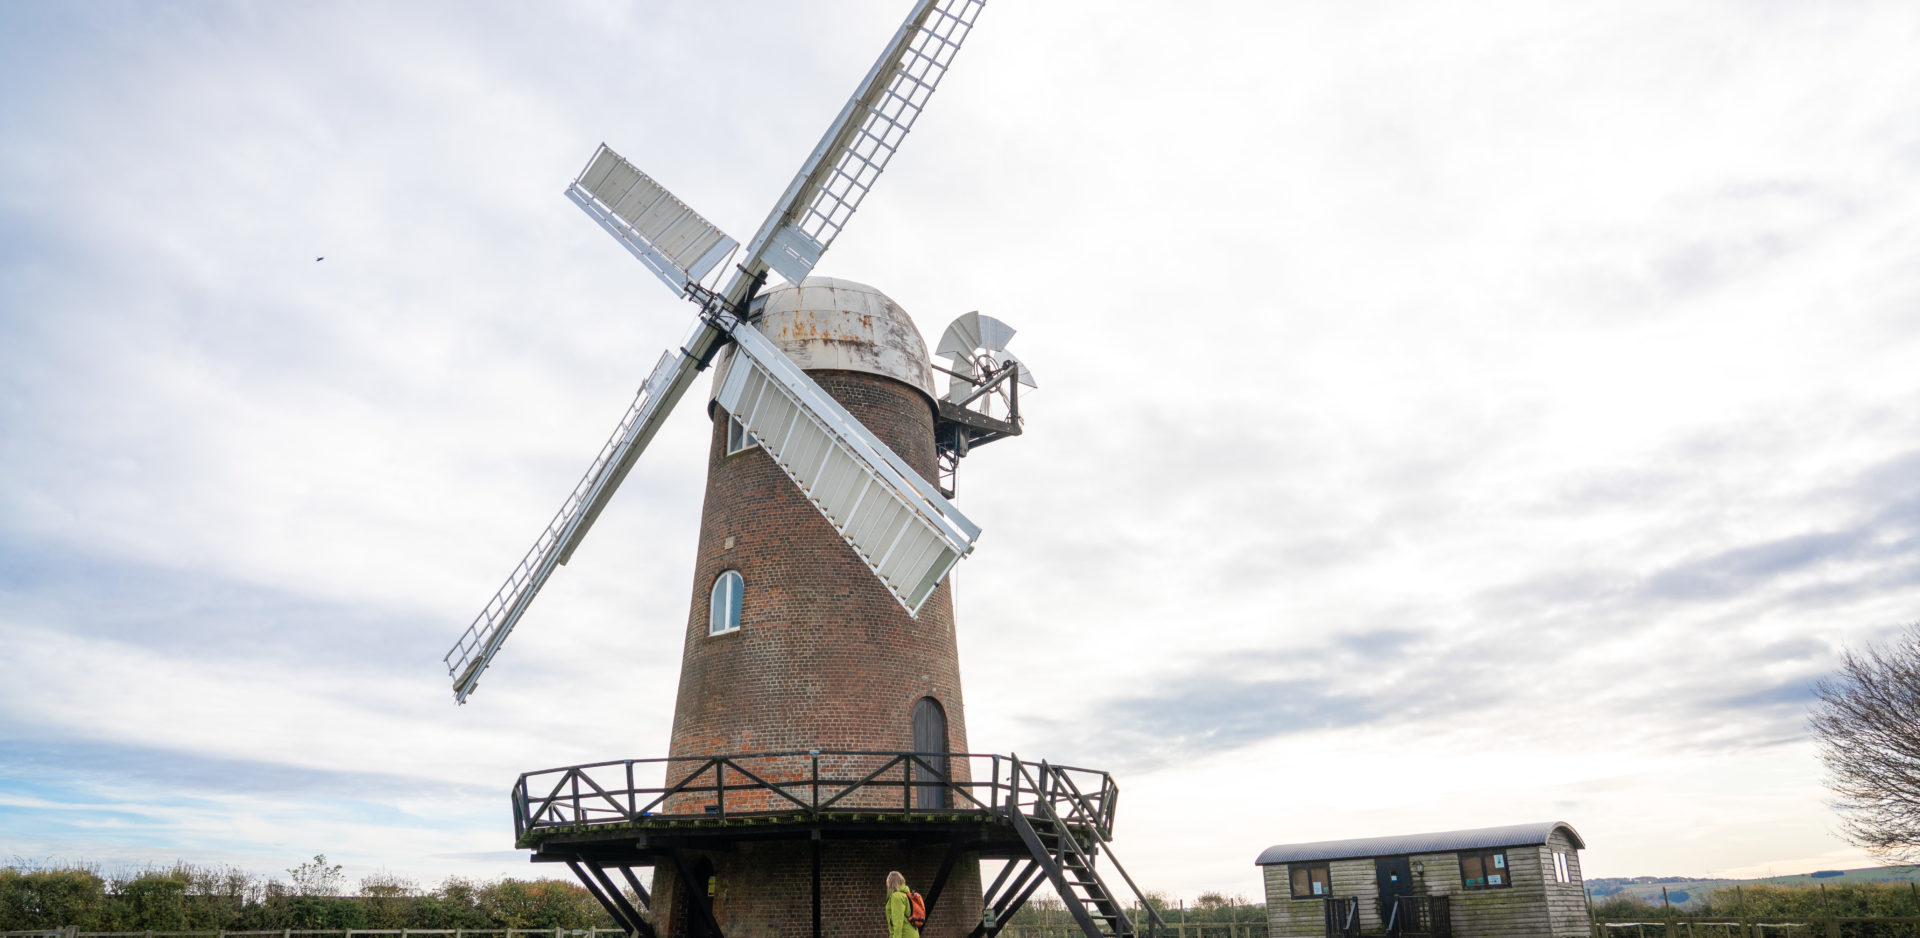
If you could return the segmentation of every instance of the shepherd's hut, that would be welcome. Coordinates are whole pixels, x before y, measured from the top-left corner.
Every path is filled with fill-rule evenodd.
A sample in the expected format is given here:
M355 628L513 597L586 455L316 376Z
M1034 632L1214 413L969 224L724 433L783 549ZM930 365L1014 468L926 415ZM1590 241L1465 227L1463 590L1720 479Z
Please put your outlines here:
M1263 869L1271 938L1384 934L1446 938L1585 938L1590 930L1578 854L1585 844L1576 831L1563 821L1444 832L1272 846L1255 861Z

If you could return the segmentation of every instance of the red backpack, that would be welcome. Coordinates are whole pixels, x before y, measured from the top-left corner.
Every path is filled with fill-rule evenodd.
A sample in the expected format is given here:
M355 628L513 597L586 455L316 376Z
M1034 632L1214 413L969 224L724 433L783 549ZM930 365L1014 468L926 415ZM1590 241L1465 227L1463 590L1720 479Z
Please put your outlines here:
M924 928L927 917L924 898L919 893L910 891L908 896L909 908L906 922L916 929Z

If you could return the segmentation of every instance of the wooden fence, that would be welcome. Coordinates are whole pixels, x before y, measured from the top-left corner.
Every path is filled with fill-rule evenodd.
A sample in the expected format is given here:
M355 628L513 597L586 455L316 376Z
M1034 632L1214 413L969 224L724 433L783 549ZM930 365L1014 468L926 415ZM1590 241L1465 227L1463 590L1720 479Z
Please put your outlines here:
M1596 917L1592 923L1592 938L1893 938L1920 937L1920 916L1825 916L1801 918L1699 916L1672 915L1629 921L1612 921Z

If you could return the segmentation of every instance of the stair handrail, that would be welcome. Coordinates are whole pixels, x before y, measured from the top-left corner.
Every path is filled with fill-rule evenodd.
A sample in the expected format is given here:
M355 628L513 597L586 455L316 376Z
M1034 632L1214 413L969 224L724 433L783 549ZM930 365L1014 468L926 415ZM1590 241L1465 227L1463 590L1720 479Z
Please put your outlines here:
M1166 923L1147 900L1145 894L1132 879L1106 842L1096 825L1087 827L1098 850L1105 853L1114 870L1118 871L1147 915L1149 922L1148 934L1150 938L1166 927ZM1048 798L1036 794L1034 801L1058 831L1062 844L1072 844L1076 853L1089 860L1096 858L1094 853L1080 846L1078 838L1054 810ZM1134 924L1123 906L1115 902L1115 910L1128 932L1136 930ZM1064 778L1059 768L1050 766L1044 759L1040 764L1042 778L1055 773L1057 778ZM1013 770L1024 777L1026 766L1015 753L1012 757ZM1026 777L1030 787L1039 792L1042 788L1030 777ZM1093 876L1093 865L1090 861L1087 868ZM1012 806L1015 811L1020 810L1016 801ZM1067 785L1072 786L1071 780L1067 778Z
M1053 767L1060 782L1064 784L1067 790L1067 797L1074 803L1076 816L1084 817L1098 831L1104 819L1102 811L1095 807L1089 798L1082 793L1070 775L1058 767ZM1101 834L1110 836L1110 827Z

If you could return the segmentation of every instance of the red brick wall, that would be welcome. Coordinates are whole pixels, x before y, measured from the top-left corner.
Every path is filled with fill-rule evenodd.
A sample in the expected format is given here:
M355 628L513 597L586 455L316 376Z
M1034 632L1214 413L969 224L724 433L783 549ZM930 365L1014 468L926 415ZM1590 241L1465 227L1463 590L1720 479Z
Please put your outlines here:
M934 696L947 712L950 750L964 753L967 743L949 585L943 583L912 619L784 473L758 447L726 457L725 413L715 408L708 479L671 744L672 756L811 748L907 750L911 747L911 710L920 696ZM935 475L932 407L921 394L898 382L862 373L820 372L811 376L925 478ZM717 636L708 635L709 595L715 578L727 568L740 571L745 583L740 630Z
M803 841L744 843L730 851L687 855L690 868L703 856L714 868L714 914L726 938L811 938L812 926L810 844ZM829 840L822 843L822 935L831 938L883 938L887 934L884 913L886 873L899 870L911 888L926 894L948 849L942 846L908 848L896 842L845 841ZM963 938L979 923L982 907L978 860L968 857L956 864L922 932L923 938ZM679 908L678 876L665 865L656 868L652 892L663 938L682 938L696 932L676 930L680 916L693 913Z
M911 713L918 698L933 696L946 711L950 752L968 751L949 586L942 583L915 619L907 614L785 474L758 448L726 456L726 414L715 407L706 493L671 746L673 757L758 751L822 749L911 750ZM811 935L811 868L807 842L756 843L705 855L716 867L719 918L729 938ZM885 873L897 868L923 893L928 887L946 848L907 848L898 843L828 841L824 848L823 935L882 935ZM897 381L864 373L824 371L809 374L926 479L936 476L932 405L922 394ZM956 867L927 932L928 938L957 938L972 929L980 913L979 864L970 858ZM709 636L709 595L715 578L727 569L739 570L745 583L740 630ZM672 871L656 871L656 897L667 936L677 932ZM733 795L728 811L770 807ZM964 759L951 763L956 780L967 780ZM890 798L877 790L866 801Z

